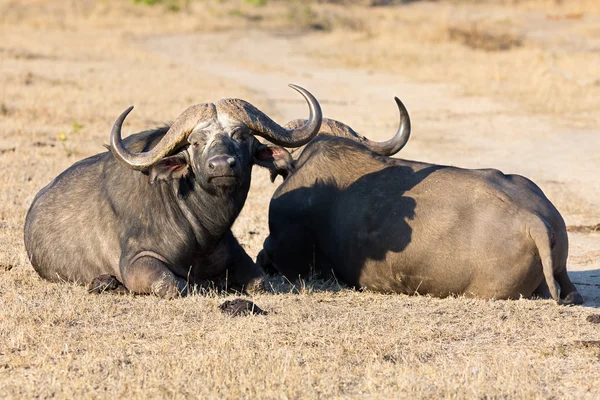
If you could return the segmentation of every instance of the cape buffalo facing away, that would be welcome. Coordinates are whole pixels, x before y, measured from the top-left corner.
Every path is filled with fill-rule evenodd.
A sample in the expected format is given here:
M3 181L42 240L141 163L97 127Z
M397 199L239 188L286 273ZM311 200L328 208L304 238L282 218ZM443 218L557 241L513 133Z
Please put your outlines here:
M142 132L121 140L121 127L132 106L115 121L110 138L110 151L79 161L61 174L37 194L26 217L24 233L26 250L34 268L43 278L54 281L61 280L88 283L101 274L113 275L131 291L137 293L152 293L168 298L187 293L189 285L200 285L207 280L226 276L230 286L252 290L261 285L263 272L252 261L234 237L230 228L243 207L250 185L252 164L257 164L275 171L287 169L290 156L281 146L292 147L304 145L318 133L322 118L320 107L316 99L304 89L290 84L306 99L310 108L309 122L298 128L286 130L249 103L238 99L224 99L215 104L209 103L192 106L182 113L171 126ZM256 135L263 137L276 145L265 145L254 139Z
M568 239L564 222L558 211L533 182L519 175L506 175L494 169L472 170L385 157L376 151L391 155L402 148L410 136L410 120L404 105L396 98L400 113L400 126L393 140L382 143L371 142L356 134L351 128L337 121L323 120L322 135L310 142L297 157L294 170L276 191L270 203L269 218L270 235L257 259L267 270L274 267L291 279L315 273L333 272L336 278L352 286L379 291L440 296L461 295L481 298L514 299L536 294L569 304L579 304L584 301L566 274ZM298 126L301 122L295 121L287 126Z

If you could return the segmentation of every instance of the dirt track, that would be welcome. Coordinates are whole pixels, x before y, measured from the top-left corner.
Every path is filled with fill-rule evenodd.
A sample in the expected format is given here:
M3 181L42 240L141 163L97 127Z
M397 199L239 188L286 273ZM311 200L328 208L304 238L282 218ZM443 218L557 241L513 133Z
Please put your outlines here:
M53 19L0 2L8 17L0 27L0 162L5 180L0 187L0 391L0 396L196 397L409 397L598 398L600 372L597 346L598 327L585 320L600 307L600 233L587 230L600 222L600 133L587 112L594 103L585 96L564 97L565 107L577 110L573 103L582 98L581 113L533 113L532 104L498 96L498 86L509 85L523 77L508 77L474 93L459 79L444 79L445 63L424 66L437 73L437 79L418 78L408 64L406 74L379 66L378 62L398 62L394 55L403 49L383 48L371 64L322 55L355 48L357 54L365 51L364 40L342 42L357 32L279 32L250 29L207 33L211 28L187 29L209 17L196 15L166 18L163 26L153 10L116 16L109 11L81 20L82 10ZM48 283L39 279L27 261L22 242L23 219L31 201L39 189L75 161L101 151L115 117L130 104L137 106L126 123L127 134L174 119L187 105L235 96L248 100L280 122L307 116L306 105L287 83L305 86L320 100L325 116L341 120L372 139L385 139L396 130L397 114L392 97L401 97L412 116L413 135L400 157L467 167L496 167L507 173L521 173L538 183L576 232L570 233L569 273L586 300L584 307L559 307L547 300L492 301L380 295L342 290L316 282L289 284L274 281L275 293L252 298L270 315L235 319L222 316L216 307L225 299L216 295L198 296L167 302L150 297L89 296L81 286ZM234 231L251 256L256 256L267 233L267 203L276 186L269 182L267 171L255 168L251 193ZM347 8L342 17L355 13L372 19L388 14L407 19L429 14L436 5L416 4L398 9ZM514 17L538 20L534 40L544 45L558 41L542 12L525 10ZM422 52L450 51L479 60L503 56L433 41ZM576 47L584 41L591 47L571 58L597 60L595 41L572 35L564 46ZM595 85L571 88L569 79L556 88L562 93L598 93ZM510 50L506 56L540 58L538 47ZM464 69L477 81L480 70L495 67L483 63L479 68L464 61ZM558 21L562 34L585 31L570 21ZM595 13L583 21L590 33L598 17ZM592 62L579 66L580 71L594 71ZM488 15L473 5L469 15ZM384 35L371 41L384 44Z

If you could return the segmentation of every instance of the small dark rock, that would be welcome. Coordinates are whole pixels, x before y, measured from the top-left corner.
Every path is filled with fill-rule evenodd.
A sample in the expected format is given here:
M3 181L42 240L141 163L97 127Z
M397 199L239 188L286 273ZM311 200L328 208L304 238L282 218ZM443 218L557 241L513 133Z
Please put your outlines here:
M586 317L586 321L593 323L599 324L600 322L600 314L591 314Z
M38 141L34 142L31 145L35 147L55 147L55 144Z
M9 147L11 148L0 149L0 155L5 153L14 152L16 151L16 147Z
M268 313L260 308L252 302L244 299L239 298L232 300L228 300L221 304L219 308L223 313L228 314L232 316L244 316L253 314L260 315L267 315Z
M398 360L396 356L392 354L385 354L387 355L383 355L383 360L390 363L395 364L399 361Z
M0 269L1 269L5 271L9 271L13 269L14 267L14 265L10 264L0 264Z
M88 293L94 293L98 294L106 292L110 292L116 294L126 294L130 292L115 276L109 275L100 275L91 282L88 288Z
M600 348L600 340L577 340L573 342L576 346L580 347L593 348Z

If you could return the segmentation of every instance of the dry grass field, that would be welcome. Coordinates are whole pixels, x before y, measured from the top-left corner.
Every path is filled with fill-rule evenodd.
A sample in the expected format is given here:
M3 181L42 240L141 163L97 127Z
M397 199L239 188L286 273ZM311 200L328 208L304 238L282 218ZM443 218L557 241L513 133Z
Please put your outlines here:
M597 0L547 1L342 1L338 2L169 0L150 5L123 0L19 1L0 0L0 352L0 398L488 398L600 399L600 324L592 322L600 307L600 6ZM125 124L128 134L172 120L189 105L233 96L248 100L280 122L307 116L306 105L286 84L306 86L321 102L325 116L342 120L370 138L383 139L394 133L397 115L392 96L400 96L412 114L413 136L400 157L467 167L496 167L507 173L520 173L535 180L560 210L570 228L570 275L587 301L583 306L562 307L545 300L492 301L354 292L331 281L288 282L272 277L270 292L250 298L270 314L235 318L220 313L218 305L234 296L209 294L168 301L149 296L90 295L82 286L41 281L28 262L21 234L27 209L38 190L75 161L104 150L113 121L129 105L137 106ZM267 204L275 188L266 171L256 167L249 199L233 230L250 255L255 258L267 233Z

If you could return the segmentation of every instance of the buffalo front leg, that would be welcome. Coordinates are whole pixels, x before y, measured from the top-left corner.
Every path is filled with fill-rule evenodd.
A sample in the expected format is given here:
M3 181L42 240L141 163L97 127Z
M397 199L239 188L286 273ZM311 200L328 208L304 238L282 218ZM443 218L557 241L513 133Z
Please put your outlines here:
M92 281L88 287L88 292L98 294L102 293L125 294L129 293L129 291L116 277L112 275L105 274L97 277Z
M230 231L226 235L218 248L211 256L211 262L216 263L222 263L227 271L227 287L240 290L249 294L251 294L264 291L265 275L261 267L254 263Z
M131 258L131 261L125 260L121 260L121 274L123 283L131 292L141 294L153 294L163 298L174 298L187 294L188 285L186 281L174 275L168 267L167 263L157 254L150 252L142 252Z
M238 254L235 261L232 265L231 272L232 270L232 283L240 287L245 293L252 294L263 292L265 291L265 274L261 267L254 262L240 246L239 248L243 254Z

